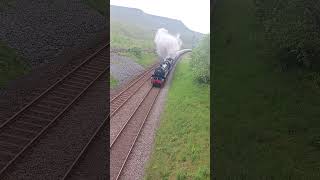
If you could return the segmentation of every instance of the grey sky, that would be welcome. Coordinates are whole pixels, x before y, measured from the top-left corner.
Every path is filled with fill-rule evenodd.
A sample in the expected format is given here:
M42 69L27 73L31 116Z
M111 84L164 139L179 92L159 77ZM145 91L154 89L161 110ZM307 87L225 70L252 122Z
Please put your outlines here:
M129 7L137 8L143 10L145 13L181 20L189 29L203 33L210 33L210 0L163 0L159 1L151 0L110 0L111 5L115 5Z

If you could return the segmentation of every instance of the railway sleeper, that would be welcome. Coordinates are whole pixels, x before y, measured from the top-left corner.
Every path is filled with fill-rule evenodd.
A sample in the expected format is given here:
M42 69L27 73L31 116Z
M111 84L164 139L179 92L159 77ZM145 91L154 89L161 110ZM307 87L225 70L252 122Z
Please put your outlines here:
M88 69L93 70L97 72L100 72L104 69L97 68L96 66L86 65L85 64L85 68Z
M48 101L53 102L64 104L62 105L65 106L67 105L69 101L67 99L53 95L52 94L48 96L47 99Z
M15 126L10 126L11 129L14 130L27 133L32 134L37 134L37 131L28 130L28 129Z
M66 104L64 103L55 102L55 101L44 100L40 103L43 103L47 105L48 106L58 108L60 109L66 106Z
M37 119L25 118L22 122L26 123L30 123L38 125L34 128L30 129L32 131L36 131L36 130L45 126L51 122L50 120L41 120Z
M26 145L25 144L29 141L31 140L29 138L28 140L17 137L10 135L5 134L1 134L0 137L0 141L3 141L8 142L14 144L16 144L20 146Z
M88 77L84 77L83 79L83 77L73 76L74 77L70 77L70 80L81 83L82 84L86 86L92 81L92 78L87 79L89 78Z
M32 116L41 118L44 117L43 119L50 119L54 117L56 113L50 112L45 112L40 110L34 109L29 109L26 114L28 114Z
M73 94L69 95L71 94L66 94L56 91L55 91L51 93L53 94L53 95L57 97L64 98L62 99L68 100L68 102L74 98L74 97L71 96L75 96Z
M85 83L77 81L73 81L70 79L67 81L66 81L63 85L71 87L79 88L80 90L80 88L83 89L89 84L87 83Z
M7 152L12 154L13 153L18 153L21 148L16 146L11 146L0 144L0 153L3 152Z
M33 122L21 121L22 120L15 122L18 123L25 125L23 126L28 125L30 127L41 128L41 129L46 125L42 124L44 125L40 125L40 123L35 123Z
M102 71L96 71L85 68L78 70L78 72L90 74L88 75L96 75L96 76Z
M83 75L94 78L95 77L99 74L97 73L91 73L87 71L80 70L76 73L82 75Z
M79 72L78 72L73 76L83 78L88 80L90 83L95 77L82 74Z
M42 103L38 103L34 106L37 110L38 109L47 113L47 112L49 113L54 112L54 114L60 109L58 108L53 107L48 104Z
M19 130L14 129L10 127L10 129L6 129L6 130L5 134L10 135L15 137L20 138L23 140L28 140L33 138L37 133L31 133Z
M19 148L20 150L21 146L19 144L5 141L0 140L0 144L7 146L11 146L17 148Z
M39 103L34 107L38 107L42 109L48 111L53 111L51 110L59 111L57 110L62 109L61 105L59 106L52 104L54 103L50 103L44 102L43 101Z
M20 140L27 141L31 140L30 136L29 138L28 138L21 136L17 133L16 135L14 132L9 133L11 132L7 133L9 132L4 132L0 135L3 136L11 138Z
M72 85L72 82L66 82L62 85L61 86L62 88L69 89L74 89L81 90L85 88L86 86L87 85L83 86L84 85L80 86Z

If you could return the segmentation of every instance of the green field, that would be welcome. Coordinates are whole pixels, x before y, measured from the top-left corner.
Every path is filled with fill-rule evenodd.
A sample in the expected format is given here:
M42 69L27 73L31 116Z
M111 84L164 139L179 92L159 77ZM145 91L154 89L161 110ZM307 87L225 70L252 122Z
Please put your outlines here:
M83 0L83 2L87 4L92 8L96 10L103 15L105 15L106 17L107 13L107 5L108 5L106 0Z
M177 66L174 75L171 86L169 90L165 107L164 113L162 117L160 126L156 133L156 139L154 149L146 170L145 179L151 180L158 179L176 179L180 180L187 179L196 179L200 180L209 179L210 173L210 153L209 149L210 143L209 92L209 85L200 85L194 82L194 77L190 70L189 59L185 57Z
M213 130L215 146L215 175L217 179L246 179L250 180L265 179L283 180L288 179L320 179L320 110L320 93L319 88L313 86L303 69L290 69L285 73L279 69L278 60L270 49L269 44L264 37L264 32L255 16L255 8L253 0L226 0L217 2L213 19L214 24L212 49L213 59L213 91L214 109L216 122Z
M12 49L0 42L0 87L5 87L8 82L9 81L14 79L29 72L30 70L30 66L20 57L16 54L15 50Z

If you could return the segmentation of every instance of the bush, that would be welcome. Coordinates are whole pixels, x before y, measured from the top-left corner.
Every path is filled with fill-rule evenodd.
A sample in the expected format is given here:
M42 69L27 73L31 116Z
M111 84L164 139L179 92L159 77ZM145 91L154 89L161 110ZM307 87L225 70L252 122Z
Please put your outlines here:
M128 51L136 57L139 58L143 57L142 56L142 50L141 49L137 47L132 47L134 48L129 48Z
M191 63L190 63L192 71L194 72L196 80L200 83L209 84L210 82L210 35L208 34L201 40L199 44L193 51L191 55Z

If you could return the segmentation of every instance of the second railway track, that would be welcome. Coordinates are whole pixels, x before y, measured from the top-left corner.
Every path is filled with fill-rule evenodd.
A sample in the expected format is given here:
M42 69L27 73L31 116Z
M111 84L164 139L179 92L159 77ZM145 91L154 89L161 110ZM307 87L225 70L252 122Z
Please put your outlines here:
M102 76L108 72L109 64L108 66L109 44L106 44L100 48L93 54L87 58L80 64L33 100L16 113L10 118L0 125L0 176L7 170L9 166L15 162L25 151L33 145L35 141L51 127L53 123L57 120L74 105L77 100Z
M150 81L151 74L154 69L158 64L156 64L151 67L139 77L131 82L130 84L119 93L112 98L110 102L110 117L111 117L116 114L116 112L133 96L149 79Z
M151 87L148 92L144 97L142 101L138 104L134 111L125 123L117 135L112 141L110 145L110 168L111 166L110 175L110 179L114 180L119 178L129 156L144 125L155 102L160 91L160 89Z

